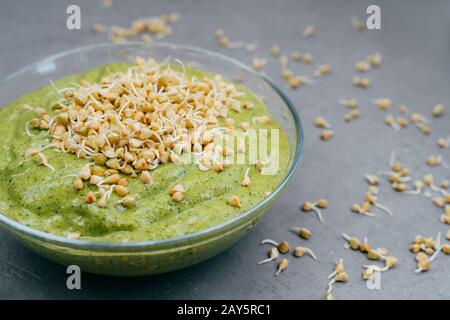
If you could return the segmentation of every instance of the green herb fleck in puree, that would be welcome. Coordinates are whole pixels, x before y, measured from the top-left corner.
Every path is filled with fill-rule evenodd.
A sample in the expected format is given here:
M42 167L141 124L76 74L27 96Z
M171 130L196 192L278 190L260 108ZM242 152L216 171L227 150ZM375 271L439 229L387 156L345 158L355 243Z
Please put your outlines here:
M64 177L77 172L88 160L78 158L74 155L48 149L44 151L56 173L43 166L37 166L31 157L24 157L24 151L31 147L39 148L49 143L46 132L30 128L33 137L29 137L25 131L26 123L36 116L33 112L25 109L24 104L43 108L52 113L50 106L59 97L53 88L49 85L28 94L0 109L0 125L2 136L0 143L0 211L15 220L30 227L54 234L65 236L71 232L80 232L83 240L122 242L164 239L185 235L220 224L238 215L254 206L264 198L267 191L272 191L281 181L285 174L289 157L289 145L284 131L280 129L280 166L277 174L265 176L260 174L253 165L249 165L250 169L251 185L247 188L241 186L241 182L248 165L234 165L219 174L213 171L201 172L196 165L164 164L152 171L154 184L146 187L136 178L130 178L129 193L137 197L136 207L125 210L116 202L121 198L114 194L105 209L84 203L84 195L89 191L97 191L94 186L86 186L81 192L76 192L72 186L73 177ZM270 115L261 101L245 88L241 88L247 95L241 99L254 102L254 108L240 113L230 112L230 117L234 118L237 124L243 121L251 123L254 116ZM106 67L100 67L84 74L68 77L55 82L58 88L68 87L82 79L94 82L107 74ZM168 190L176 183L182 183L187 190L186 196L182 202L174 202L168 195ZM227 203L228 198L235 193L242 202L242 208L234 208ZM253 124L255 128L280 128L275 120L270 124L263 125ZM188 76L204 77L206 73L190 70ZM124 69L124 65L107 65L112 72Z

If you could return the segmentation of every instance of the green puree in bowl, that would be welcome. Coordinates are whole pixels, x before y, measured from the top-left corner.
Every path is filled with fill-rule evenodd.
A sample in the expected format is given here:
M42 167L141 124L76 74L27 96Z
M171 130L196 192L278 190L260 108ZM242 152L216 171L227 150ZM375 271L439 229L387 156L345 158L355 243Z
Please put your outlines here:
M120 198L113 192L106 208L100 208L94 204L84 204L84 197L88 191L96 191L95 186L85 184L84 189L78 192L73 189L73 177L69 176L77 173L90 160L78 158L74 155L49 149L43 151L56 171L54 172L43 166L38 166L31 157L24 156L24 151L31 147L39 149L50 142L47 132L36 129L30 129L32 136L27 135L25 128L27 123L36 116L34 112L26 109L25 105L44 108L52 115L51 104L60 98L50 84L28 94L0 109L0 125L2 136L0 143L0 211L16 221L33 228L53 234L64 236L73 232L80 232L83 240L123 242L166 239L185 235L217 225L235 217L256 205L265 198L267 193L275 189L286 173L289 156L289 147L286 135L275 120L268 124L261 125L252 121L253 117L270 115L264 104L247 89L239 87L246 95L240 99L254 103L254 108L240 113L230 112L228 116L234 118L237 124L244 121L251 123L253 128L279 128L280 147L279 168L275 175L263 175L257 171L255 165L248 164L242 165L235 164L219 173L210 170L202 173L196 164L162 164L151 172L154 182L151 186L146 186L136 178L127 177L129 181L128 191L137 198L136 205L129 209L125 209L117 202ZM59 88L69 87L83 79L94 82L111 72L123 70L125 65L114 64L94 69L86 73L65 78L55 82L55 86ZM167 193L174 184L183 184L187 190L185 198L180 202L173 201ZM234 194L238 196L242 204L241 208L232 207L228 202L229 197ZM242 187L241 183L248 166L251 183L249 187ZM196 76L200 78L211 75L200 71L188 70L187 77Z

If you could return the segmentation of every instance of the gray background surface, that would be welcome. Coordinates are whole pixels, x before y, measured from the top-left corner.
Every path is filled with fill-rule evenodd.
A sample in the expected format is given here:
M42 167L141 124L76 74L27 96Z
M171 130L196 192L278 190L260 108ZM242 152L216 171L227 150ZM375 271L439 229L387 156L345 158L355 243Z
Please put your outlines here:
M440 211L428 200L422 197L401 197L384 184L381 188L380 202L392 208L396 216L390 217L380 212L375 219L359 216L348 210L352 203L361 201L366 189L364 174L386 168L391 150L395 150L417 179L430 171L439 178L449 178L449 170L442 167L431 169L424 164L427 155L440 153L450 162L449 150L438 150L435 144L436 138L449 135L450 113L432 123L432 136L424 137L414 126L397 132L383 124L384 113L369 103L373 98L388 97L397 105L405 103L413 110L430 116L432 106L442 101L450 107L449 72L450 1L370 1L382 7L382 30L359 33L352 29L349 20L354 15L364 16L368 1L299 1L293 0L271 1L250 0L192 1L114 1L112 8L103 8L98 1L0 1L0 76L4 77L19 68L54 53L80 46L107 41L106 36L93 34L90 28L94 22L127 26L133 19L173 12L179 12L184 17L174 26L174 33L167 41L197 46L220 51L247 63L255 56L270 58L265 70L281 86L278 63L269 57L270 46L278 44L286 54L296 50L313 52L318 63L329 63L334 67L333 74L317 81L315 86L296 91L286 90L303 118L306 135L305 147L301 165L289 187L256 229L231 249L199 265L176 272L159 276L136 278L117 278L83 274L81 291L67 291L65 268L43 259L24 248L3 232L0 232L0 298L142 298L165 299L190 298L225 299L230 298L319 299L323 294L334 262L340 257L344 258L351 280L346 284L337 285L333 294L339 299L411 299L450 298L450 257L440 256L427 274L414 274L414 256L408 252L408 246L417 234L434 237L438 231L445 233L448 228L439 222ZM398 268L382 274L382 290L368 290L360 274L366 259L362 254L346 250L339 236L343 231L361 238L366 235L374 246L385 246L400 260ZM266 248L258 244L264 238L290 241L292 245L304 244L312 248L320 258L318 263L309 258L297 259L291 258L289 270L274 278L275 265L256 266L256 262L266 256ZM383 53L382 68L368 73L374 84L370 90L355 89L350 83L354 63L375 52ZM219 50L212 32L221 26L233 40L258 41L260 47L251 55L242 50ZM325 223L321 225L314 215L299 211L299 202L326 197L330 202L330 208L324 211ZM348 111L337 103L338 98L356 97L361 101L362 118L346 125L341 118ZM70 31L65 28L65 10L68 4L80 4L82 12L82 31ZM317 115L325 116L333 125L336 135L332 141L323 144L318 137L320 131L311 124ZM287 231L293 225L305 226L313 231L313 238L306 243ZM318 31L313 39L304 39L300 33L307 24L314 24ZM310 75L314 67L293 63L292 70Z

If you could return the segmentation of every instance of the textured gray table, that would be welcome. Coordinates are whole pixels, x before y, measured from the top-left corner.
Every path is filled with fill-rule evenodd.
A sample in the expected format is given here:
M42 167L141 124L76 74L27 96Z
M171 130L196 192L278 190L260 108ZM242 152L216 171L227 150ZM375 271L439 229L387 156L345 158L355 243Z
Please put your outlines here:
M0 231L0 298L153 298L157 299L198 298L226 299L231 298L318 299L325 292L327 278L337 258L344 257L351 279L349 283L337 286L333 294L340 299L431 298L450 298L450 257L440 256L427 274L414 274L414 258L407 249L411 240L418 234L433 236L448 229L438 221L440 212L425 198L400 196L385 186L381 188L381 201L395 211L394 218L381 213L374 219L355 215L348 210L350 205L361 200L366 188L363 175L386 167L391 150L396 150L401 160L408 165L417 178L431 171L437 176L449 178L449 171L442 168L429 169L423 164L426 156L440 152L450 161L449 150L438 151L435 145L436 138L449 134L450 114L433 122L433 135L425 138L414 126L398 132L383 125L384 113L372 106L369 101L378 97L389 97L398 105L404 103L414 110L430 116L430 108L441 101L450 106L449 76L450 1L371 1L382 6L382 30L359 33L352 29L349 22L351 15L363 16L368 3L364 1L300 1L294 0L272 1L206 1L114 1L113 8L104 8L96 1L21 1L1 1L0 8L0 76L5 76L19 68L53 53L106 40L106 36L93 34L89 27L95 22L125 26L136 18L177 11L183 16L168 41L219 50L212 34L217 27L223 27L232 39L258 42L261 46L252 54L239 50L221 50L249 64L253 56L267 57L271 46L278 43L285 52L299 50L312 52L319 62L333 65L333 74L316 82L316 86L287 92L303 118L306 134L305 147L301 166L287 190L258 227L235 246L217 257L191 268L159 276L139 278L115 278L83 274L81 291L67 291L65 268L47 261L24 248L4 233ZM361 237L367 235L374 246L386 246L400 259L398 268L382 275L382 290L368 290L360 275L362 265L367 262L363 255L345 249L339 236L343 231ZM273 277L275 265L256 266L256 262L264 257L266 249L258 245L263 238L286 239L293 244L305 243L287 231L294 224L304 226L312 230L315 236L307 243L316 253L321 261L315 262L308 258L292 260L289 269L278 277ZM368 73L375 84L367 91L352 87L350 83L355 62L374 52L381 52L384 58L381 69ZM362 118L350 124L343 124L342 117L346 110L336 103L340 97L357 97L362 104ZM320 224L314 215L301 212L299 206L300 201L317 199L325 196L330 202L330 208L324 212L326 223ZM65 28L65 7L75 3L81 5L83 30L71 32ZM319 130L313 127L312 120L321 114L332 122L336 135L332 141L323 144L318 138ZM265 71L281 85L278 63L271 59ZM306 24L316 25L317 33L313 39L304 39L300 32ZM294 65L296 72L312 73L312 66Z

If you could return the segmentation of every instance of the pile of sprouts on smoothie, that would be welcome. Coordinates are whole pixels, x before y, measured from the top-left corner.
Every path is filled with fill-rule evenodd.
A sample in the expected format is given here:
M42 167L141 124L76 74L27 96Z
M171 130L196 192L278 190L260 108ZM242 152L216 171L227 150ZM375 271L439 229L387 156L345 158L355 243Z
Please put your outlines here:
M135 64L123 72L118 72L102 78L97 84L81 80L81 85L65 88L55 88L61 98L52 105L56 113L50 114L40 107L36 109L37 116L27 124L27 133L31 135L30 128L46 130L51 140L50 144L40 149L29 148L25 155L34 157L37 164L46 166L51 170L55 170L47 156L42 152L49 147L91 161L74 174L73 188L77 191L81 191L86 183L96 186L99 192L88 192L84 203L95 203L100 207L106 207L113 191L122 199L118 201L126 208L134 206L136 198L127 191L127 175L138 177L146 185L152 185L152 175L148 172L165 163L182 163L184 154L195 154L195 163L201 171L213 170L219 173L231 165L229 157L236 151L225 143L239 134L243 134L251 128L251 124L247 122L235 123L228 113L240 113L253 107L251 102L241 101L244 94L233 84L225 80L219 75L201 78L187 77L185 68L181 61L176 60L180 66L174 67L167 63L158 63L152 59L137 58ZM168 194L174 201L182 201L187 191L183 185L175 185ZM240 207L240 200L234 194L229 201L230 206ZM262 124L270 122L270 117L256 117L255 122ZM247 169L242 185L247 187L250 183ZM245 152L245 146L237 145L236 152Z

